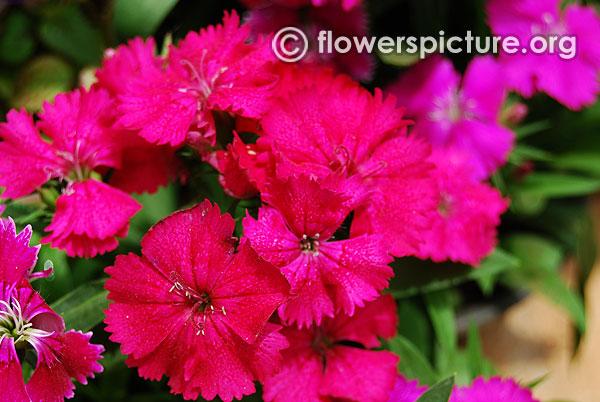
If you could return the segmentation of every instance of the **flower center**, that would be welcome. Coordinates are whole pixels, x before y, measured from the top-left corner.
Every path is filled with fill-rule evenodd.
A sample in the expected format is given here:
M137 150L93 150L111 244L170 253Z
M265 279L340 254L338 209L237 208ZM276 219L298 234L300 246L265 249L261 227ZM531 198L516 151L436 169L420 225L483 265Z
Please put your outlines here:
M226 67L221 69L222 70L215 71L215 66L210 63L205 63L205 59L207 52L205 48L202 53L199 69L186 59L181 60L181 62L189 71L196 85L179 89L179 91L185 93L190 92L199 98L198 109L202 110L204 102L209 97L216 87L216 82L220 75L228 69Z
M53 332L48 332L40 329L32 328L33 324L25 321L23 316L21 307L18 301L13 299L11 303L0 299L0 343L6 338L13 338L15 346L21 342L27 341L31 338L36 338L49 336L53 334Z
M169 291L170 293L174 292L186 300L191 307L190 319L197 330L196 335L205 335L205 325L207 316L219 313L226 317L225 305L219 308L215 308L214 304L210 301L210 295L206 292L200 292L186 285L179 273L174 271L170 273L170 278L173 284Z
M446 217L450 215L452 211L453 198L448 194L443 192L440 195L440 199L437 210L442 217Z
M547 38L551 36L556 35L561 36L566 34L567 30L565 24L561 21L557 19L550 13L544 13L542 16L542 22L531 25L531 31L532 35L541 35Z
M312 253L314 257L319 255L318 249L319 245L319 241L318 240L320 236L321 235L317 234L313 238L306 236L308 235L303 235L302 239L300 241L300 245L302 252L307 253Z

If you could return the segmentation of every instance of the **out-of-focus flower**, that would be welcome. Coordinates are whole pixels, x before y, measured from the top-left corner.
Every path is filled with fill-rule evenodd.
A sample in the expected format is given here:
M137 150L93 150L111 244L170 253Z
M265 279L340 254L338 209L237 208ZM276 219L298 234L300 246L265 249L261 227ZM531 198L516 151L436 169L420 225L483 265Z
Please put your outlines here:
M130 367L137 367L142 377L157 380L166 375L173 393L182 394L185 399L197 399L200 394L207 399L219 397L226 401L256 392L253 381L262 381L278 369L281 359L279 351L289 345L279 331L280 327L266 322L272 314L289 296L289 284L274 266L264 260L244 241L234 255L236 239L232 237L235 223L229 215L223 215L207 201L196 207L174 213L154 226L142 239L142 257L132 254L117 257L115 266L105 269L111 278L107 280L106 287L113 302L106 311L107 331L112 332L111 340L120 343L122 352L129 356L126 362Z
M303 65L309 65L329 66L338 72L345 73L358 80L367 80L371 78L375 62L371 55L366 52L359 53L354 47L346 53L337 52L325 46L320 53L318 38L320 31L331 31L331 44L340 36L351 37L366 37L368 33L366 12L364 6L355 0L316 0L312 2L308 0L299 1L277 1L253 7L247 16L247 20L255 34L267 34L274 33L285 27L296 27L302 30L305 34L309 43L307 54L301 61Z
M0 379L0 400L9 402L58 401L73 397L74 386L72 377L83 384L87 383L87 376L94 377L94 373L102 372L102 367L98 362L104 349L101 345L90 344L91 333L84 334L74 330L66 331L63 319L48 306L27 280L36 262L39 246L29 247L32 232L29 226L17 235L13 220L0 220ZM30 346L36 351L37 362L31 377L25 385L17 350Z
M529 50L525 55L520 50L515 54L501 53L500 60L508 86L528 98L538 91L544 92L569 108L577 110L594 103L600 90L598 76L600 69L600 49L597 44L600 39L600 19L592 6L587 6L571 3L561 10L562 0L490 0L487 4L488 21L493 33L502 36L510 35L519 38L521 44L528 45L534 36L542 36L547 39L556 34L557 38L555 53L536 54ZM574 37L574 41L569 42L564 53L559 47L560 42L567 36ZM560 58L562 52L567 59Z
M481 259L489 254L493 249L496 243L497 227L500 223L500 215L508 208L508 202L503 199L499 191L488 184L474 179L468 155L448 149L436 149L429 160L437 166L432 174L437 183L438 193L438 208L431 211L432 228L424 236L425 240L417 255L422 258L430 258L434 261L439 262L449 259L455 261L474 265L478 265Z
M262 195L269 206L260 208L258 220L248 217L243 220L244 234L261 256L279 267L290 283L293 298L279 309L279 315L286 324L297 324L300 328L310 326L314 320L319 326L324 316L332 317L342 311L349 315L354 314L355 308L364 306L365 302L375 300L393 275L392 269L387 265L393 260L387 253L386 242L382 236L366 234L348 239L333 241L333 235L356 205L357 187L345 180L334 189L304 175L290 177L285 181L273 180Z
M481 377L477 377L470 386L455 387L450 398L450 402L540 402L533 398L531 391L525 387L521 387L516 381L510 378L504 379L500 377L492 377L487 380Z
M473 169L479 178L486 178L500 166L504 164L513 145L514 137L512 132L499 124L499 114L506 95L505 85L501 68L491 56L477 57L470 64L462 79L449 60L436 55L432 56L416 65L387 88L388 92L398 97L398 105L406 107L406 116L416 120L415 131L417 135L428 140L434 147L453 148L466 151L472 156Z
M382 346L378 337L389 339L395 335L397 321L395 301L390 295L386 295L357 309L352 317L340 313L334 318L325 318L320 326L314 326L301 330L294 327L285 327L282 331L290 343L290 347L283 351L283 365L278 373L264 382L264 399L269 402L284 402L288 401L319 402L332 399L372 402L386 401L396 379L398 357L389 351L374 351L370 349ZM347 342L358 344L362 347L350 346Z
M212 111L224 111L250 118L260 118L266 112L277 78L271 71L274 58L268 41L260 40L256 43L246 42L251 31L248 25L239 26L239 16L233 12L224 16L223 24L202 29L199 33L191 32L176 47L171 46L165 68L151 63L138 71L135 78L129 81L124 93L118 94L120 117L118 123L124 128L136 131L149 142L177 146L185 142L190 131L196 143L200 137L208 143L214 143L216 133Z
M283 177L304 172L323 178L338 170L347 177L358 176L361 187L369 194L366 203L355 211L351 231L352 237L368 233L374 233L384 236L391 246L390 253L395 256L403 256L413 254L418 250L423 232L431 226L426 214L435 207L435 187L428 172L433 166L426 161L430 153L430 147L425 141L405 134L409 121L403 119L402 110L395 107L396 101L393 97L384 100L381 91L376 90L374 95L342 75L328 82L322 82L299 89L282 98L275 101L271 110L262 121L263 133L257 142L271 147L277 162L277 176Z

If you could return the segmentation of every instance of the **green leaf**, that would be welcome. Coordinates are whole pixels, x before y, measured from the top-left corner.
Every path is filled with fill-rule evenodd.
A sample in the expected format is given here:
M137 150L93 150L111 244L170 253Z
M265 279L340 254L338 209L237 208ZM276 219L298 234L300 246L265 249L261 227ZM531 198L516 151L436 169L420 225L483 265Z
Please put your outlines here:
M5 63L15 65L25 62L34 52L36 44L32 31L33 23L28 15L21 10L17 9L12 9L3 19L3 31L0 37L0 60Z
M473 320L470 321L469 330L467 335L466 348L466 355L467 363L470 373L469 382L477 377L481 375L487 377L495 374L495 370L492 364L483 354L481 342L477 326Z
M582 296L569 288L560 276L560 268L565 254L559 244L546 238L535 235L523 233L518 233L505 238L504 244L521 262L521 269L511 272L513 279L517 284L526 283L532 288L539 291L561 307L569 314L580 332L585 332L586 325L585 308Z
M518 260L500 249L496 249L493 254L483 260L478 268L456 263L447 262L436 264L429 261L424 261L413 258L407 258L397 259L392 265L396 275L392 280L388 292L396 298L405 298L419 294L442 290L454 287L464 282L498 274L507 270L513 269L518 266Z
M399 324L398 325L398 332L412 343L427 357L432 355L433 330L431 326L427 312L423 303L417 303L416 297L402 300L398 305L397 312Z
M80 65L99 64L101 60L104 46L101 33L89 20L76 5L60 5L48 9L45 17L39 27L39 35L42 42L51 49L59 53L68 57Z
M533 389L540 384L546 380L550 375L550 373L548 373L526 384L526 387L530 389Z
M52 309L64 318L67 329L74 329L84 331L89 331L105 319L104 311L108 306L109 303L107 299L108 292L104 290L104 279L100 279L80 286L51 305Z
M454 384L454 375L441 381L432 387L422 395L416 402L446 402L449 400Z
M549 198L570 197L581 196L591 194L600 190L600 179L560 173L536 172L527 176L516 186L515 191L519 193Z
M552 123L548 120L542 120L544 121L539 121L520 126L515 129L516 135L518 139L522 139L531 135L539 133L553 127Z
M419 54L417 53L412 54L407 52L403 53L397 53L395 52L388 54L377 52L379 59L385 64L398 67L409 67L413 65L419 61Z
M126 38L137 36L148 36L154 33L168 13L171 11L177 2L177 0L116 0L114 7L114 23L117 31L121 37Z
M596 176L600 176L600 159L599 152L587 151L580 151L567 153L559 156L554 161L556 166L560 168L573 170L591 174Z
M389 341L389 347L392 352L400 356L400 361L398 365L399 372L403 373L408 379L418 379L420 383L430 385L436 382L438 378L438 375L430 364L425 356L407 339L399 333L396 337Z
M440 291L425 294L426 306L436 334L437 339L444 350L445 353L455 353L457 345L457 332L454 311L453 301L449 291Z
M550 153L544 150L535 147L520 143L518 143L510 154L508 158L510 162L518 165L526 161L540 161L547 162L553 160L554 156Z

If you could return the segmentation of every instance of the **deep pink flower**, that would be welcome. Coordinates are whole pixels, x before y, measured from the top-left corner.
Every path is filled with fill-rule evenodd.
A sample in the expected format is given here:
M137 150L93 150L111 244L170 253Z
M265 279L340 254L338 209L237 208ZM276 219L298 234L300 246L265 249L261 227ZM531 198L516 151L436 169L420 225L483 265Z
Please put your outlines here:
M141 38L137 37L128 41L126 45L121 45L114 49L106 49L102 67L96 71L97 82L93 86L107 89L114 96L127 92L127 87L132 80L140 75L144 75L149 71L160 69L164 60L156 55L156 47L154 39L150 37L145 41Z
M130 218L141 209L141 204L122 191L93 179L74 182L66 187L63 194L56 200L56 210L52 222L45 230L51 233L42 239L41 243L49 243L55 247L66 250L69 256L90 257L115 249L118 245L117 237L125 237L128 231Z
M19 112L12 110L7 114L7 123L0 124L0 158L3 162L0 166L0 186L5 186L6 190L1 196L15 199L29 194L51 179L56 178L67 182L64 192L57 200L55 217L46 231L53 232L42 240L67 251L67 255L93 257L115 248L118 244L115 237L125 237L128 230L128 220L142 207L139 203L123 192L90 178L94 172L116 169L118 179L121 172L122 149L124 144L117 138L113 128L113 102L105 89L93 89L89 91L76 90L67 94L58 94L53 104L46 103L38 123L34 124L32 117L23 110ZM42 138L40 130L49 140Z
M396 379L396 383L394 388L390 394L388 402L414 402L427 390L427 386L419 386L418 380L408 380L401 374L399 374Z
M341 76L328 83L299 89L283 99L276 100L271 110L262 121L264 135L256 142L269 144L278 161L277 174L284 177L293 173L306 172L322 178L340 169L349 177L356 175L364 189L369 192L366 204L356 211L351 229L352 237L367 233L376 233L384 236L391 245L390 254L397 256L413 254L418 250L423 231L431 225L425 214L435 207L435 189L428 172L432 166L426 161L431 149L425 141L406 135L406 127L409 122L403 119L402 110L395 107L396 100L392 97L384 100L381 91L375 90L375 96L346 77Z
M301 330L294 327L285 327L282 332L290 342L290 347L283 351L283 364L279 373L264 382L264 399L269 402L285 402L289 401L310 402L321 402L333 399L373 402L386 401L396 379L398 357L387 351L373 351L369 349L381 346L378 337L390 338L395 335L397 322L395 302L391 296L386 295L373 302L368 303L362 308L358 308L352 317L341 314L332 319L326 317L320 325ZM343 341L361 344L362 348L346 345Z
M287 346L286 340L279 332L280 326L266 323L270 316L289 296L289 287L285 279L274 266L259 257L246 241L242 243L234 255L234 220L228 215L221 215L218 207L206 202L193 208L177 212L156 224L142 239L142 258L132 254L117 257L115 266L105 269L111 278L105 283L112 303L106 313L107 331L112 332L111 340L120 343L122 352L129 355L126 363L131 367L138 367L141 377L159 380L164 375L170 377L169 384L173 393L181 393L185 399L197 399L199 394L208 400L218 396L226 401L253 393L255 389L253 381L262 381L278 369L281 359L279 350Z
M515 137L512 132L499 124L499 114L506 95L505 85L501 69L491 56L477 57L470 64L462 80L454 68L451 61L435 55L419 63L397 81L388 87L386 91L398 97L398 105L405 106L407 116L416 120L415 132L437 147L451 147L463 150L471 154L474 170L480 178L487 177L505 163Z
M528 46L535 34L547 37L551 35L572 36L576 37L576 52L573 58L563 59L557 54L536 54L530 51L526 55L519 51L515 54L501 53L500 60L508 85L524 96L529 97L538 91L544 92L571 109L580 109L595 103L599 91L598 74L600 70L600 48L596 45L600 39L600 19L592 6L584 6L577 4L568 4L561 10L562 0L492 0L487 3L488 21L493 33L502 36L516 36L524 47Z
M367 234L344 240L333 241L333 235L347 216L356 206L355 198L357 190L352 184L344 182L336 188L326 186L302 174L298 177L291 176L287 181L273 180L262 195L269 206L260 208L258 221L248 216L243 220L244 234L261 256L279 267L290 283L293 298L279 309L279 315L286 324L296 323L300 328L310 326L314 320L319 326L324 316L333 317L334 313L342 311L349 315L354 314L355 308L364 306L364 302L375 300L393 275L392 269L387 265L393 260L387 253L387 244L381 236Z
M474 265L478 265L481 259L489 254L493 249L496 243L497 227L500 223L500 215L508 208L508 201L503 199L499 191L488 184L472 178L473 174L468 155L450 150L439 149L434 151L430 159L437 167L432 174L437 183L438 189L438 208L431 211L431 219L434 225L424 236L425 240L417 256L424 258L430 258L435 262L443 261L448 259Z
M138 77L130 82L125 93L118 96L120 102L119 109L122 115L118 122L125 128L138 131L141 136L152 143L178 145L183 144L189 131L197 132L209 142L214 142L215 130L212 111L225 111L249 118L260 118L268 108L270 96L276 82L276 77L271 71L274 59L268 41L260 40L256 43L246 43L251 30L248 25L239 26L239 16L233 11L230 15L226 13L222 25L211 26L198 32L191 32L175 47L170 48L167 68L152 66L139 71Z
M87 383L87 376L94 377L94 373L102 372L102 367L98 362L104 349L101 345L90 344L91 333L84 334L76 331L66 331L63 319L50 308L26 280L36 261L39 246L29 247L31 228L27 227L20 234L16 234L14 223L10 220L0 220L0 379L0 400L4 402L34 402L61 401L74 395L72 377L83 384ZM16 350L28 345L36 351L37 363L32 376L25 384L19 359Z
M450 402L540 402L534 399L530 390L521 386L511 378L503 379L500 377L492 377L487 380L481 377L474 380L470 386L455 387L450 398Z
M308 52L301 61L304 65L323 65L331 67L338 72L345 73L358 80L370 80L375 64L372 56L366 52L359 53L356 49L352 48L348 53L339 53L334 50L329 54L327 46L320 53L317 40L320 30L331 31L331 37L332 43L340 36L350 37L364 37L368 35L365 7L354 0L315 0L312 5L310 1L303 0L300 4L290 4L299 2L285 2L279 1L252 9L247 16L247 20L255 34L267 34L274 33L285 27L293 26L302 30L306 35L309 42Z

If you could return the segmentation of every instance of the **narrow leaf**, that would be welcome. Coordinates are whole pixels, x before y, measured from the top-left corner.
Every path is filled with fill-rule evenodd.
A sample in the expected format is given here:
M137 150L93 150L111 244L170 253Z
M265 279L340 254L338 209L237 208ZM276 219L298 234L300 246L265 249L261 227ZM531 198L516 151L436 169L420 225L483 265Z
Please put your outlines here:
M52 309L64 318L67 329L77 329L85 332L90 330L103 321L105 317L104 311L108 306L107 296L108 292L104 290L104 280L100 279L80 286L51 305Z
M423 354L407 339L399 334L389 342L389 347L392 352L400 356L400 361L398 366L399 372L403 373L408 379L419 379L419 382L428 385L434 384L438 378L438 375Z
M432 387L419 398L416 402L446 402L449 400L454 384L454 376L453 376L441 381Z

